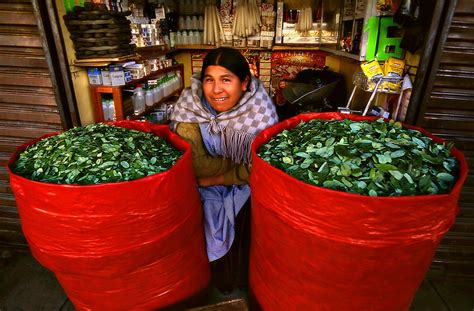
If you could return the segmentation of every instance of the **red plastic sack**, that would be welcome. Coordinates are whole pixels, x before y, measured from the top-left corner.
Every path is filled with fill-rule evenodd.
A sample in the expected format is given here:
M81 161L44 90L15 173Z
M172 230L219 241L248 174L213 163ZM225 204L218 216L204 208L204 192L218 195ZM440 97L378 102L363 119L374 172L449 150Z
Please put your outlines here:
M15 174L9 169L11 186L16 198L23 230L33 254L40 263L54 272L66 293L77 309L88 310L148 310L170 305L193 295L205 288L210 281L210 270L205 248L201 204L193 172L190 146L166 127L133 121L120 121L111 124L151 133L164 138L184 153L174 166L167 171L131 181L91 185L62 185L32 181ZM23 146L10 159L9 166L15 162L19 153L38 139Z
M450 194L391 197L370 197L322 188L304 183L265 162L256 155L256 151L271 138L283 130L292 128L302 121L314 119L333 119L372 120L376 118L355 116L336 113L311 113L294 117L265 130L258 135L252 146L253 165L250 180L252 196L250 275L250 286L253 294L263 310L408 310L412 300L430 264L435 251L443 235L452 225L458 211L457 202L461 187L467 175L467 165L462 153L453 147L452 154L460 161L460 176ZM438 142L442 141L422 129L410 127L421 131Z

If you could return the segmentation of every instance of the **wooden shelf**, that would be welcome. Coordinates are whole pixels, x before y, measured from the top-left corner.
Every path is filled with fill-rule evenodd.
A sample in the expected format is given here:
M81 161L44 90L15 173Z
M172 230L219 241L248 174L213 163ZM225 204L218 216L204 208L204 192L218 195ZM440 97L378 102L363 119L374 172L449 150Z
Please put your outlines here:
M155 58L160 56L169 54L177 52L176 48L170 49L163 45L155 45L153 46L138 47L137 46L136 51L139 55L139 60L146 59L151 57Z
M309 45L304 45L300 44L296 45L288 45L290 44L284 45L277 45L273 46L272 50L275 51L293 50L295 51L316 50L320 50L320 44L318 43L319 44Z
M168 54L177 52L177 49L169 49L165 46L159 45L153 45L155 46L138 47L135 49L136 53L114 58L100 58L80 59L74 60L73 65L79 67L104 67L109 65L115 62L120 62L128 60L140 60L144 58L142 54L147 54L152 53L154 57L156 57ZM146 58L150 57L145 57Z
M113 97L116 120L121 120L126 119L127 115L126 116L123 109L122 90L123 88L129 86L138 84L155 77L173 71L179 71L181 76L181 85L184 85L184 68L183 64L176 64L151 73L148 75L140 79L131 81L125 85L119 86L90 85L91 95L95 113L95 122L104 122L104 116L102 108L102 94L112 94ZM147 108L144 113L137 116L138 117L150 111L157 106L154 106ZM165 98L156 105L176 95L174 91L174 93ZM181 92L182 88L175 92Z
M134 86L134 85L142 83L159 75L165 74L169 72L178 70L184 65L180 64L176 64L150 73L150 74L139 79L133 80L129 82L124 85L116 86L111 86L101 85L95 86L91 85L97 92L104 93L113 93L114 89L118 88L120 89L129 86Z
M354 54L331 48L320 47L322 48L320 50L339 56L347 58L358 61L363 61L364 59L364 57L356 54Z
M174 97L176 97L180 94L183 89L183 87L182 87L177 90L173 92L173 93L162 99L158 102L152 105L153 106L146 107L145 111L139 114L130 115L128 118L131 120L139 119L141 117L149 113L154 109L159 106L163 103Z
M176 50L174 49L169 49L167 46L163 45L151 45L153 46L136 47L136 52L144 52L142 51L149 52L147 51L154 52L159 52L163 53L160 55L162 55L173 52Z
M207 50L214 49L218 46L213 45L197 44L191 44L189 45L177 45L174 47L178 50Z
M181 67L183 67L183 65L181 64L177 64L175 65L169 66L154 72L152 72L148 75L142 78L134 80L126 84L125 86L135 85L139 83L143 83L145 81L149 80L149 79L159 75L169 73L167 72L175 71Z
M73 65L79 67L104 67L109 65L112 63L117 62L121 62L127 60L132 60L136 59L140 56L136 54L129 54L131 55L120 56L122 57L110 58L98 58L84 59L74 60L74 61Z
M179 51L180 50L209 50L217 48L217 47L218 46L214 45L196 44L193 44L189 45L176 45L176 49ZM239 50L256 50L267 51L271 50L271 49L259 47L239 47L227 46ZM220 46L224 47L226 46L222 45Z

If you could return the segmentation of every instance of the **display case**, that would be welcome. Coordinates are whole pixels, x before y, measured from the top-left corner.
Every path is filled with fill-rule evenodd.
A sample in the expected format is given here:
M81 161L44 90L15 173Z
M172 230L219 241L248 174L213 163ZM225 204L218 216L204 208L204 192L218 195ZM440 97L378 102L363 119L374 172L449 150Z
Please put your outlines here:
M290 1L278 2L277 9L277 32L276 43L287 45L314 45L319 46L323 45L336 47L338 37L340 16L340 4L338 1L324 0L313 0L309 1ZM281 37L278 35L279 31L278 27L281 27ZM281 25L279 25L279 16L281 19Z
M363 62L366 58L366 52L368 35L365 31L365 27L370 17L377 14L375 7L376 7L376 0L342 0L341 11L341 18L339 36L337 46L337 50L340 54Z

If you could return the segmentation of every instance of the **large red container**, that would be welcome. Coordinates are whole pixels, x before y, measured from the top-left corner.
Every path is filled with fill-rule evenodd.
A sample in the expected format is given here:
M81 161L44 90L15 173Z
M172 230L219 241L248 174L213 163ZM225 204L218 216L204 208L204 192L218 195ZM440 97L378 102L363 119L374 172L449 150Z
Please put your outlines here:
M203 290L209 283L210 271L205 249L201 204L193 173L190 146L166 127L133 121L120 121L113 125L149 132L166 139L185 154L167 171L136 180L96 185L62 185L32 181L15 174L9 169L11 186L15 195L23 230L34 257L43 265L54 272L66 293L77 309L86 310L150 310L170 305L183 300ZM10 159L9 166L13 164L19 153L36 140L21 147Z
M301 122L313 119L332 119L373 120L374 118L331 113L311 113L294 117L261 132L252 145L253 164L250 181L252 189L252 210L250 270L250 287L259 305L265 310L408 310L412 300L431 262L436 249L443 235L452 225L458 210L457 201L463 183L467 175L467 164L461 152L453 147L452 153L460 162L460 176L451 192L447 194L394 197L372 197L331 190L304 183L265 162L255 154L258 148L284 129L291 129ZM421 129L416 128L439 143L440 139Z

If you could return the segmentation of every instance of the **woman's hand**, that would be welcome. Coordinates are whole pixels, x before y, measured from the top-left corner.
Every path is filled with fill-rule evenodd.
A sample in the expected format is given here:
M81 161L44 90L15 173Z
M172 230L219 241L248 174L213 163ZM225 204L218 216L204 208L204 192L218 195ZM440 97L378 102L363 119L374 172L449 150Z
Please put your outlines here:
M218 176L202 177L198 178L197 181L199 186L204 187L216 185L223 185L224 183L224 175L216 175Z

